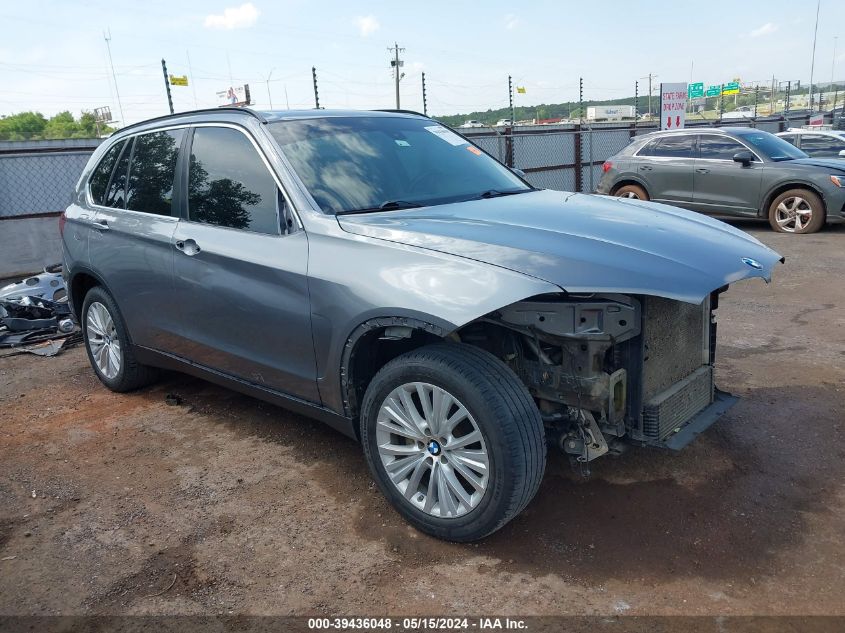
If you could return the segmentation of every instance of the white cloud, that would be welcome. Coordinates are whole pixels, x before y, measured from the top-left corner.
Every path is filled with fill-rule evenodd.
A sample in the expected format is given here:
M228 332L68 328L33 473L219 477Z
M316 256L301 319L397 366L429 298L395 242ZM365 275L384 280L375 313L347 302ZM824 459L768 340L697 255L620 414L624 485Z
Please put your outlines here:
M506 29L511 30L515 29L519 25L520 21L518 17L512 14L506 15L504 20Z
M222 14L211 14L205 17L204 26L208 28L228 30L242 28L247 28L255 24L259 15L258 9L250 2L237 7L225 8Z
M356 18L355 22L362 37L367 37L380 29L380 24L375 16L369 15L367 16L360 16Z
M420 72L424 70L425 68L425 64L421 62L417 61L414 61L411 65L411 69L415 72Z
M750 37L757 37L771 34L778 30L778 25L768 22L750 32Z

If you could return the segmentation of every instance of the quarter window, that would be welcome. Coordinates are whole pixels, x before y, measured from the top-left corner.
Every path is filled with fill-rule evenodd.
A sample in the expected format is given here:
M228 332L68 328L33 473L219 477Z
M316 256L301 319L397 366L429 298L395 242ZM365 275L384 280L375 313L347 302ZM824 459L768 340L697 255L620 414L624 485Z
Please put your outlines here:
M109 183L113 169L125 141L121 140L110 147L92 173L89 183L91 197L94 203L98 205L103 205L103 198Z
M133 143L134 139L130 139L125 145L115 168L104 199L104 206L119 208L125 208L125 192L129 163Z
M172 200L177 158L184 133L181 129L142 134L136 137L126 190L126 209L161 215L171 215Z
M280 197L274 180L255 148L244 134L231 128L213 127L200 127L195 129L191 149L188 191L189 219L193 221L269 234L279 234L277 204Z
M728 137L702 135L699 139L699 158L732 161L735 154L748 149L740 143Z

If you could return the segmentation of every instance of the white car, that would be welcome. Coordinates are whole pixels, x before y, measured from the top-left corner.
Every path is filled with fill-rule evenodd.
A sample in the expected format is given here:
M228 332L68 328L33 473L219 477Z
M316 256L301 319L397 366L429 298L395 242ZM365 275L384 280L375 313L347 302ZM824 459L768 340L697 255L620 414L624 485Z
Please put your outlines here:
M804 128L792 128L776 135L780 137L799 148L811 157L818 158L824 157L835 158L845 158L845 131L839 130Z
M746 106L741 106L730 112L724 112L721 117L723 119L750 119L754 118L753 108Z
M484 124L479 121L475 120L469 120L460 126L460 128L480 128L485 127Z
M513 126L513 121L510 119L499 119L495 125L495 127L509 127Z

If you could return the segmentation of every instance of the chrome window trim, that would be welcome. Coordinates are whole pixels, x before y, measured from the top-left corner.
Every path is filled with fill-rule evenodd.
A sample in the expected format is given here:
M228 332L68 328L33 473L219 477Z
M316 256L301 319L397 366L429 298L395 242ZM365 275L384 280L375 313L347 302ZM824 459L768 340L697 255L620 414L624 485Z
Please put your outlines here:
M126 141L140 135L179 129L188 129L198 127L220 127L233 129L239 131L246 136L256 151L276 184L293 216L298 230L302 230L303 226L298 212L262 149L253 136L246 128L240 125L227 122L201 122L197 123L185 123L159 127L137 131L113 139L112 144L122 141ZM96 204L91 197L90 188L90 179L97 167L95 167L88 176L85 186L85 197L87 205L95 210L102 210L112 212L126 212L148 217L153 216L157 218L169 218L176 221L183 219L178 216L156 214L122 208L112 207ZM291 233L285 234L281 233L280 210L277 203L276 215L278 224L280 228L275 237L287 237ZM184 221L196 224L206 224L208 223L195 222L185 217ZM254 234L275 236L271 234L253 232ZM104 150L104 155L110 148ZM221 228L233 228L231 227L217 227Z

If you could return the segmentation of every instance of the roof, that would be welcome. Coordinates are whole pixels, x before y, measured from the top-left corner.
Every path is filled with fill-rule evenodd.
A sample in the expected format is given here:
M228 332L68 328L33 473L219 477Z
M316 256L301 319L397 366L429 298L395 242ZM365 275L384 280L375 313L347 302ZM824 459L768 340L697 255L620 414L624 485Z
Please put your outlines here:
M695 133L700 134L704 133L709 134L739 135L763 131L756 128L744 127L737 126L733 127L728 126L724 127L699 126L673 130L660 130L638 135L635 139L651 138L655 136L693 134Z
M114 133L119 134L127 130L148 127L153 127L172 122L179 122L187 119L190 122L212 117L219 119L231 119L240 116L250 116L264 123L288 120L295 120L340 117L404 116L409 117L425 117L422 114L408 110L374 110L328 109L278 110L257 111L249 108L235 107L221 107L188 111L157 117L128 125Z

